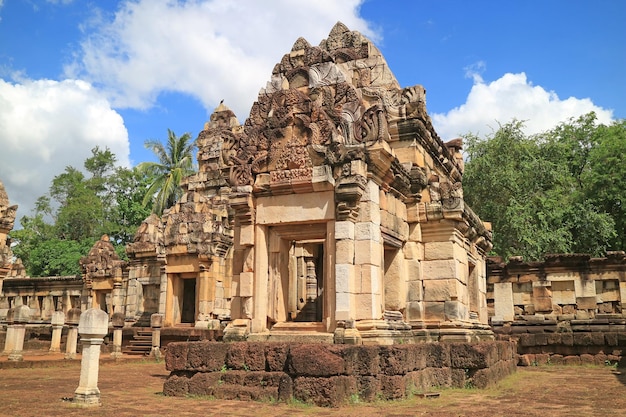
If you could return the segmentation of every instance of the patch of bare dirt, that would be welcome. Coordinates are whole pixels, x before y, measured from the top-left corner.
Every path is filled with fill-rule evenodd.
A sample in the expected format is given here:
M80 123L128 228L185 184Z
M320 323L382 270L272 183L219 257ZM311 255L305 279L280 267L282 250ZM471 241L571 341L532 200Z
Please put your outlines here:
M164 363L129 361L101 363L99 381L102 406L88 409L78 408L70 401L79 381L80 361L61 362L56 366L15 369L0 369L0 416L204 416L208 415L231 416L323 416L360 417L373 415L398 417L403 416L609 416L626 415L626 371L619 375L612 367L578 367L550 366L523 368L494 387L486 390L470 389L442 389L438 398L429 399L416 396L408 400L394 402L362 403L348 404L339 408L320 408L302 404L280 404L216 400L209 398L186 398L166 397L162 395L163 382L168 375Z

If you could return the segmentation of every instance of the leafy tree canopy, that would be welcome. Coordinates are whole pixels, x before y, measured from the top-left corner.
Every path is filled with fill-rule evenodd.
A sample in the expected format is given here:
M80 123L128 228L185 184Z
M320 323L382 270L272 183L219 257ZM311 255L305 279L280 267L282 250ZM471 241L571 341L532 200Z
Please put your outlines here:
M544 133L527 137L523 132L523 122L515 120L503 125L491 135L481 138L471 134L467 135L467 159L463 181L465 199L479 216L493 225L494 243L493 254L505 257L521 255L528 260L537 260L547 253L579 252L600 255L607 250L621 250L626 248L625 228L626 224L626 165L623 161L626 156L626 122L622 120L608 126L596 124L596 114L590 113L577 119L571 119Z
M79 258L86 255L96 241L104 234L109 235L120 257L125 257L124 246L131 241L138 226L150 214L151 208L142 204L145 189L152 180L147 174L136 169L115 167L116 157L110 150L97 147L92 150L92 154L84 163L86 174L76 168L69 166L52 180L48 195L38 198L33 216L24 216L20 221L23 229L11 231L11 239L18 244L13 249L14 254L21 258L30 276L74 275L80 273Z
M182 195L181 180L194 173L193 153L195 148L195 144L189 133L185 133L179 137L168 128L168 137L165 144L152 140L144 142L147 149L151 149L158 158L158 162L144 162L138 165L138 170L154 179L145 193L143 201L144 206L152 202L152 211L161 217L164 210L172 206Z

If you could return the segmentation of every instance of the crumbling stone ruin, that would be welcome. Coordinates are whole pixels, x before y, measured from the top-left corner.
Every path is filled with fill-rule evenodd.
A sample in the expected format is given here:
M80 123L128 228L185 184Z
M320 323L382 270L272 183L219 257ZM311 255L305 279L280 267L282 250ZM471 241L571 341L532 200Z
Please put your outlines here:
M544 262L524 262L521 257L515 257L505 263L499 258L490 258L488 264L488 304L490 308L491 324L499 340L516 340L520 356L520 364L525 365L541 363L593 364L616 363L623 355L626 344L626 311L623 304L626 299L626 256L623 251L607 253L606 257L595 258L582 254L561 254L547 255Z

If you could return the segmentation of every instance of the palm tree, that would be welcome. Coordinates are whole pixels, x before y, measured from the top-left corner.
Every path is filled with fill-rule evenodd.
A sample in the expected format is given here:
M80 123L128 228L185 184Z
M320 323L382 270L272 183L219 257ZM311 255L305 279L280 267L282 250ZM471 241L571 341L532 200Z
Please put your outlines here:
M145 141L145 147L153 151L159 162L143 162L137 166L138 170L154 178L147 190L143 200L144 207L154 198L152 211L161 217L164 210L174 205L177 200L182 196L181 180L194 173L193 154L196 145L192 140L190 134L186 133L178 138L172 130L168 129L168 137L166 145L154 140Z

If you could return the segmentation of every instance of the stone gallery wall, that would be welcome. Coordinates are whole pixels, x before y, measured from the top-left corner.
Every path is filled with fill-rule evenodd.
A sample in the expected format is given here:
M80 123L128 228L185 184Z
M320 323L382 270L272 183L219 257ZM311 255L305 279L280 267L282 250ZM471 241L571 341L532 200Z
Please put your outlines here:
M182 342L169 344L166 356L166 367L171 373L164 385L164 393L171 396L208 395L223 399L287 401L293 399L322 406L336 406L355 398L366 401L378 399L400 399L412 394L428 391L435 387L486 387L515 371L516 358L514 342L457 343L432 343L383 346L375 345L335 345L321 344Z
M583 320L572 320L564 322L558 322L554 319L534 320L493 325L493 329L498 340L508 340L517 342L517 351L519 355L519 365L523 366L549 364L565 364L570 365L593 364L599 365L606 364L614 364L621 360L626 352L626 320L618 318L599 318Z
M488 264L487 294L491 325L498 339L517 341L521 365L552 363L578 364L587 363L614 363L620 360L626 350L626 311L623 304L626 299L626 255L623 251L607 253L606 257L596 258L583 254L562 254L546 255L544 262L525 262L518 256L505 263L499 258L490 258Z

